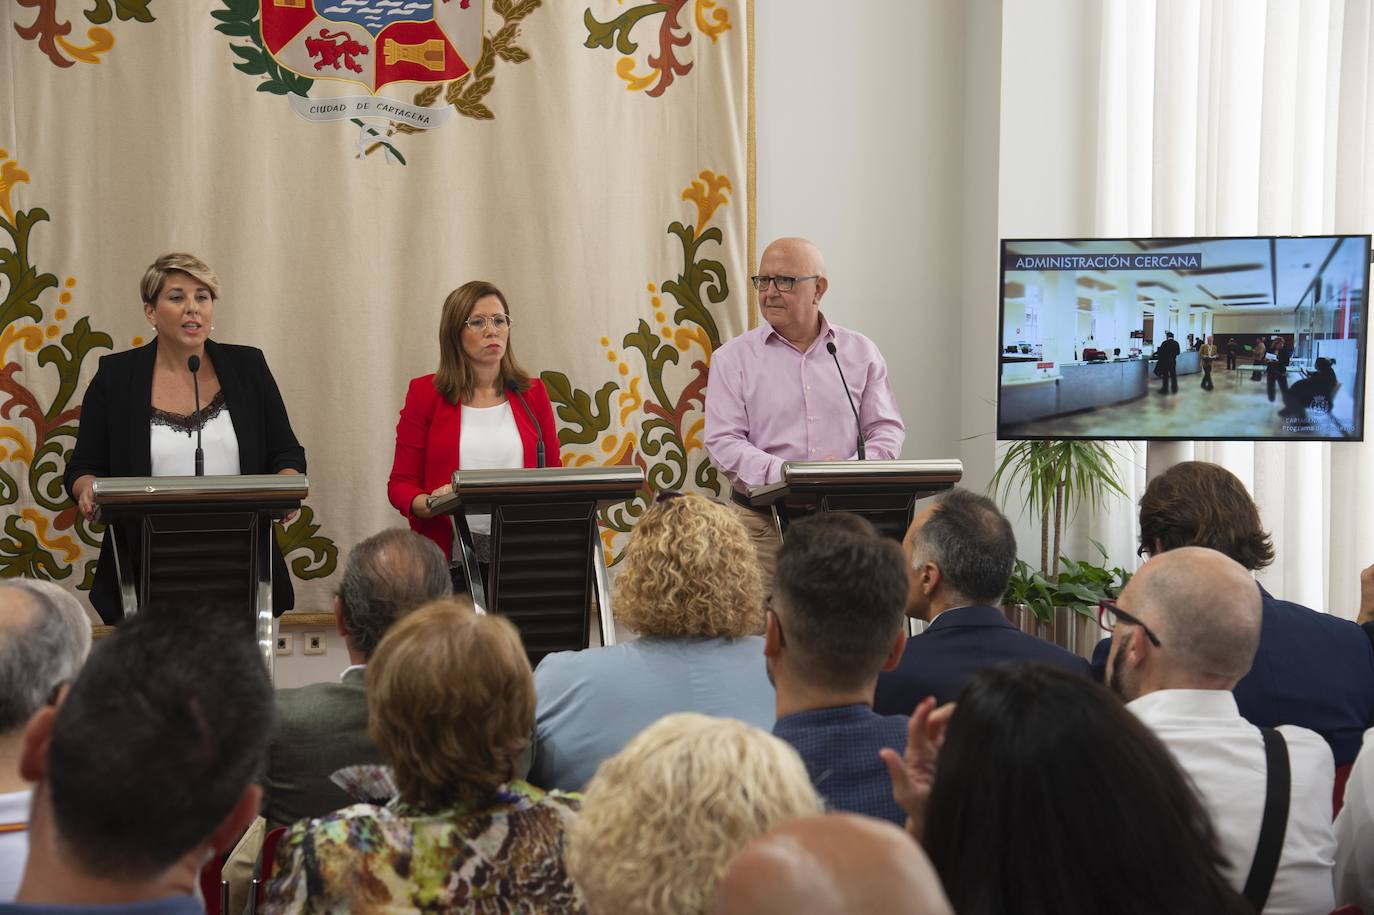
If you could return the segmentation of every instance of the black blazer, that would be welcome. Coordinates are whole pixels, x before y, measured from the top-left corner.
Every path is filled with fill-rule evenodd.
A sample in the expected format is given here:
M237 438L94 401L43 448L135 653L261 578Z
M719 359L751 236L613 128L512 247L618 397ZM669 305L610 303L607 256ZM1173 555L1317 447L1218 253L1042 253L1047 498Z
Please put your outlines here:
M1000 609L981 605L946 610L938 616L924 632L908 640L903 655L896 669L879 675L873 710L884 715L901 714L910 715L921 700L933 694L941 705L955 700L978 672L984 668L1034 662L1050 664L1088 677L1090 668L1087 660L1034 636L1024 633L1009 621Z
M158 344L155 340L141 348L103 356L83 400L76 444L64 472L64 485L71 496L73 481L89 473L99 478L115 476L151 476L152 379ZM289 467L306 472L305 451L294 436L282 398L261 351L255 348L206 341L206 355L216 370L238 441L241 473L275 473ZM130 554L136 575L141 563L141 537L127 525L110 525L103 542L90 596L91 603L105 623L114 624L123 619L115 563L109 538L113 532ZM276 616L294 607L294 591L286 565L274 541L273 608Z

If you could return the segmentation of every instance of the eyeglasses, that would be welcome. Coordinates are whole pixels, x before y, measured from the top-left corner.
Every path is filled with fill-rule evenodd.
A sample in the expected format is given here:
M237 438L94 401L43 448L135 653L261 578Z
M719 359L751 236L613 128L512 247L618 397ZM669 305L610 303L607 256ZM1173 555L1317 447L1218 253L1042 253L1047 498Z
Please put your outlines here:
M512 321L508 316L502 315L496 315L490 317L482 316L471 318L464 322L465 326L477 332L481 332L485 330L489 322L497 331L506 330L511 326Z
M1144 623L1137 618L1122 610L1114 600L1108 599L1100 599L1099 604L1098 620L1101 628L1106 631L1113 633L1119 621L1123 621L1141 628L1155 647L1161 647L1160 640Z
M759 275L750 277L750 281L755 289L760 292L764 292L771 281L779 292L788 292L792 290L797 282L818 279L819 275L798 276L780 275L774 276Z

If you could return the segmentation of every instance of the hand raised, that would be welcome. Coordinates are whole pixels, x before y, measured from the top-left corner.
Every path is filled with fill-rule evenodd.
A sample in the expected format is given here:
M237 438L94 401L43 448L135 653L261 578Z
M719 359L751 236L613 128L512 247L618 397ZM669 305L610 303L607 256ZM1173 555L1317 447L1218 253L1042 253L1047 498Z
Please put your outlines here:
M880 756L887 767L892 784L894 800L908 813L907 829L918 840L922 839L926 807L935 778L938 759L949 720L956 706L952 702L937 709L934 697L928 697L919 703L909 721L907 746L904 756L899 756L893 749L885 748L880 751Z

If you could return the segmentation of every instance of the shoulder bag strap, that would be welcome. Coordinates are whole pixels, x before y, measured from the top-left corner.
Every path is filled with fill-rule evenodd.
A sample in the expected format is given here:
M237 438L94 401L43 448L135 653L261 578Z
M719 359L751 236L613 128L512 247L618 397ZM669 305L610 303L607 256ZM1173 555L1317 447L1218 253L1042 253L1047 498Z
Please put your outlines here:
M1271 728L1261 728L1266 755L1267 777L1266 796L1259 838L1243 894L1257 913L1262 912L1272 887L1283 847L1290 807L1291 779L1290 762L1285 740L1280 732Z

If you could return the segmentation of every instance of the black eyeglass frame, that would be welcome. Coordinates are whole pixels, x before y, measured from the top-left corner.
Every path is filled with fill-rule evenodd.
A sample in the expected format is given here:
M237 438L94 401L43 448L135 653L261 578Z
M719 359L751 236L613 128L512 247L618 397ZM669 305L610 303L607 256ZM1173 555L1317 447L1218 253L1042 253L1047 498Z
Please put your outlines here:
M1107 626L1106 617L1108 613L1129 624L1137 626L1143 630L1152 644L1156 647L1161 647L1161 642L1148 626L1132 615L1121 609L1115 600L1104 598L1099 600L1098 621L1100 628L1107 632L1114 632L1115 625Z
M817 279L821 276L819 275L795 276L783 275L770 276L766 275L756 275L749 278L751 284L756 291L763 292L771 281L780 292L788 292L793 290L798 282Z

